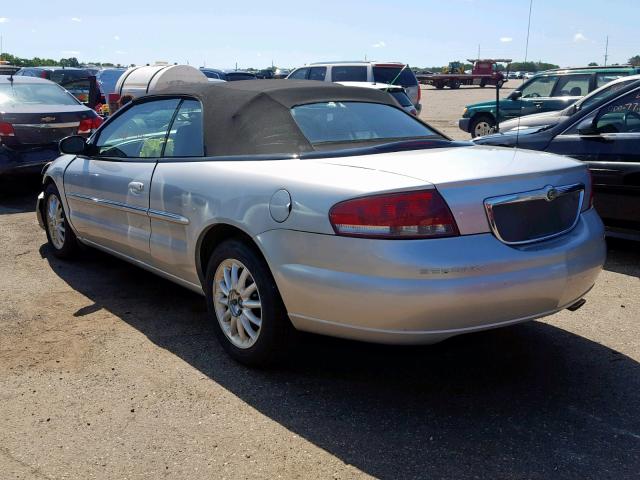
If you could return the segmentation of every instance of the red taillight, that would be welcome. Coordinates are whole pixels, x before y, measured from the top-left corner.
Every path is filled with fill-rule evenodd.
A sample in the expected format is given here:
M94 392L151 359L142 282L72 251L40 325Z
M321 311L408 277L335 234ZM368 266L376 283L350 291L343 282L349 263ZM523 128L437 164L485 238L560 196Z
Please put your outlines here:
M417 116L417 110L414 108L413 107L410 111L411 114L415 116Z
M93 122L94 121L90 118L86 119L82 119L79 124L77 133L80 134L86 134L91 132Z
M12 124L7 122L0 122L0 137L13 137L15 136L15 132Z
M401 239L444 237L460 235L454 219L447 205L438 192L434 190L406 192L373 196L344 201L333 206L329 213L329 219L337 235L376 238Z
M101 125L103 121L101 117L97 116L92 118L82 119L79 124L77 134L86 134L90 133Z
M43 70L43 71L40 72L40 77L46 79L47 79L47 72Z

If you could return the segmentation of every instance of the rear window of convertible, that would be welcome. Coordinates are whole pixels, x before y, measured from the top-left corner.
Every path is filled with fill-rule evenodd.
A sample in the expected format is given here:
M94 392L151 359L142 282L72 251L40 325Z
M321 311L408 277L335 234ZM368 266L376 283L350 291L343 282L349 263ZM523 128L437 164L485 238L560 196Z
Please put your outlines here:
M440 136L432 130L403 111L388 105L382 104L358 102L324 102L297 106L292 108L292 115L302 132L311 144L316 145L340 143L355 143L393 141Z

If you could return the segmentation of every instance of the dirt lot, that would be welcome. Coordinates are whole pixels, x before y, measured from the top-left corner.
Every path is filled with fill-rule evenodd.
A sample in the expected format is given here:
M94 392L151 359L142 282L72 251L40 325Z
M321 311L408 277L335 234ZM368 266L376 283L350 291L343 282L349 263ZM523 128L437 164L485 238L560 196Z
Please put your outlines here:
M583 308L575 313L564 311L542 321L456 338L432 347L392 348L302 335L288 363L270 371L250 371L229 360L215 341L203 298L123 262L88 249L73 263L53 259L32 211L37 188L34 182L13 182L0 187L0 401L0 479L272 478L532 478L637 478L640 465L640 249L635 243L610 242L607 266ZM464 104L490 96L489 90L430 91L426 90L425 118L440 117L436 124L451 132Z
M462 87L457 90L445 89L439 90L429 86L422 86L422 109L420 117L424 120L452 138L458 140L467 140L471 138L469 133L463 131L458 128L458 120L461 116L465 105L483 101L495 100L495 87L486 86L483 90L476 86ZM500 98L505 98L516 88L522 84L523 80L509 80L501 90Z

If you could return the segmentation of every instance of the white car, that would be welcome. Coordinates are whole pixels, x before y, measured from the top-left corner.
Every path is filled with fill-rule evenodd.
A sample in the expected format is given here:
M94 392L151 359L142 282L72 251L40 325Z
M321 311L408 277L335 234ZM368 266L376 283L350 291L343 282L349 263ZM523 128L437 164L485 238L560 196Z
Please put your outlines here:
M411 100L418 113L421 111L421 94L419 84L415 75L407 64L399 62L375 62L353 61L351 62L317 62L295 69L288 75L287 79L300 80L315 80L338 83L347 82L359 82L392 84L402 86Z
M383 91L391 95L402 107L406 112L417 117L418 113L403 87L396 85L382 83L368 82L335 82L342 85L363 88L368 88Z

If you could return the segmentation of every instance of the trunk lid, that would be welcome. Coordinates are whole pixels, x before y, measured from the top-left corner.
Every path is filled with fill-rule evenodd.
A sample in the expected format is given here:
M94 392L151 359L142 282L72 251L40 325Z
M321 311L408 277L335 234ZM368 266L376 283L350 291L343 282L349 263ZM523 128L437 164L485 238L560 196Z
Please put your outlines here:
M0 122L7 122L13 125L15 136L7 139L7 144L12 146L27 145L31 146L52 144L67 136L76 134L80 120L87 118L93 118L94 113L87 108L77 105L64 106L20 105L19 108L8 108L0 114Z
M324 163L376 170L411 177L436 186L451 209L461 234L473 234L489 232L490 227L483 202L488 198L543 189L548 186L558 187L566 185L581 183L585 185L589 184L587 168L580 162L556 155L523 150L481 146L386 153L385 154L317 160ZM586 199L590 192L585 192Z

